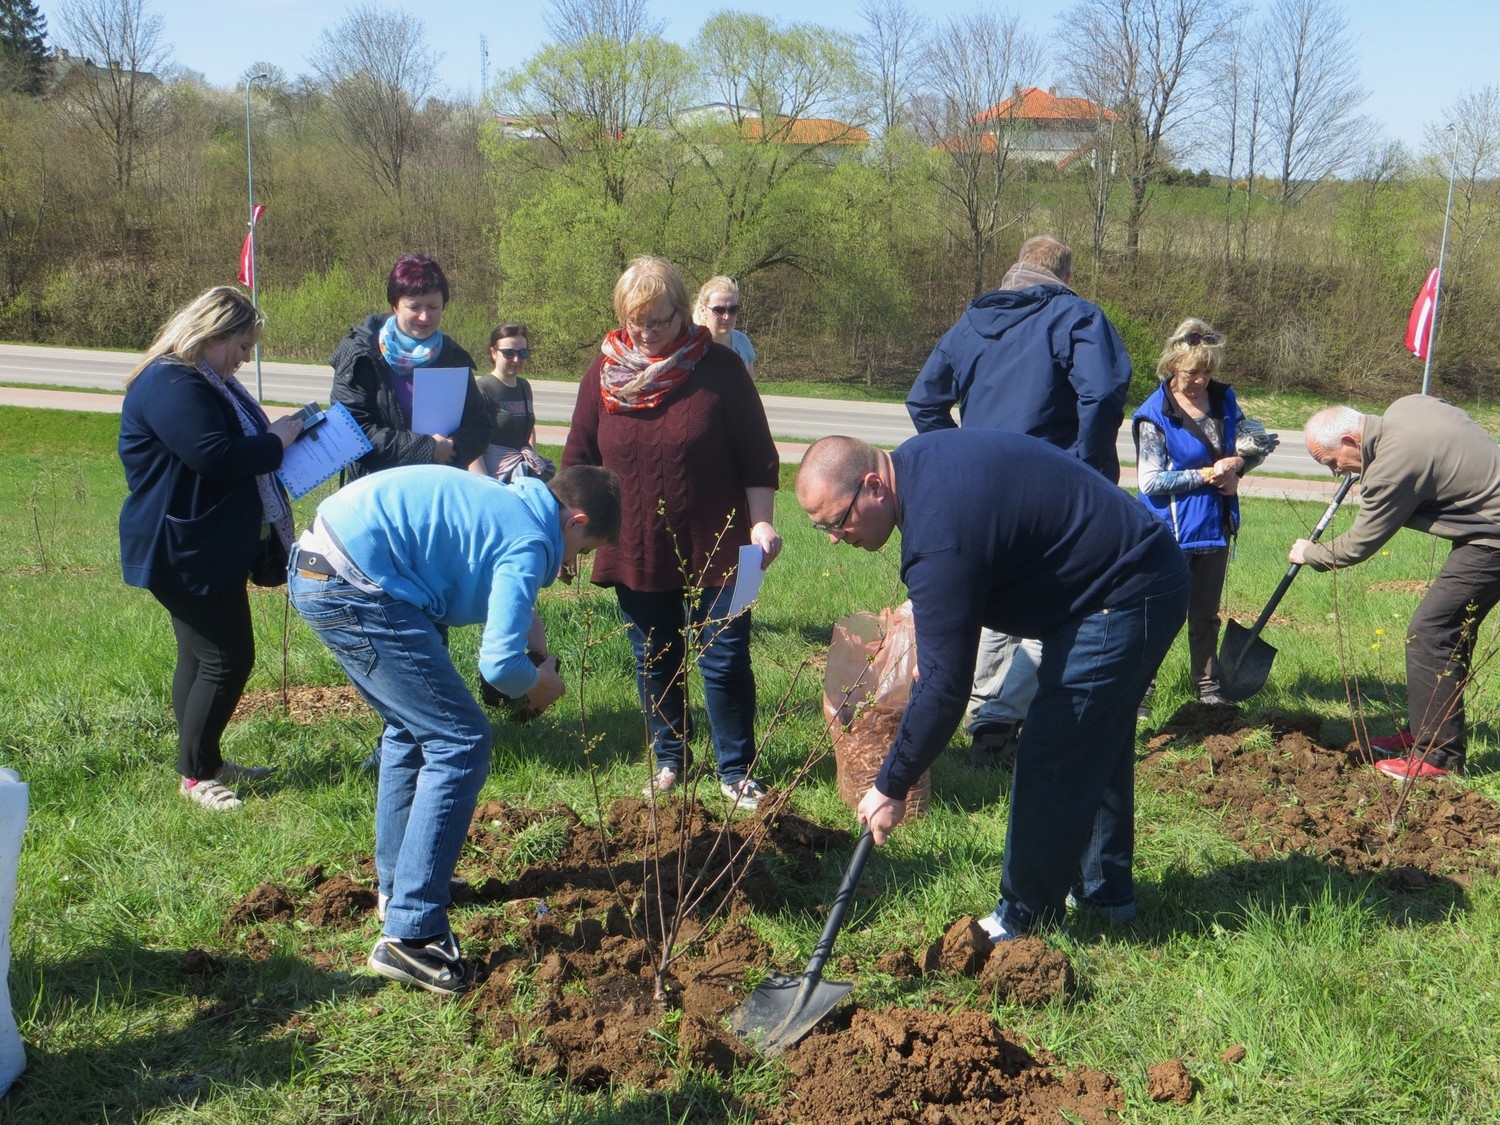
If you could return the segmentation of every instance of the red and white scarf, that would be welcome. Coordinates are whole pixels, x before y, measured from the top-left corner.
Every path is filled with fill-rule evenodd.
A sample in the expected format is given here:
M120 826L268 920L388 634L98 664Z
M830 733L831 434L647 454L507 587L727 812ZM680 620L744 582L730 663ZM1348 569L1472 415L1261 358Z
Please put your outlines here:
M681 345L669 356L653 359L638 348L623 329L611 330L604 339L600 350L605 358L600 375L602 401L607 412L614 413L651 408L659 404L684 382L712 343L712 335L706 327L694 325L681 339Z

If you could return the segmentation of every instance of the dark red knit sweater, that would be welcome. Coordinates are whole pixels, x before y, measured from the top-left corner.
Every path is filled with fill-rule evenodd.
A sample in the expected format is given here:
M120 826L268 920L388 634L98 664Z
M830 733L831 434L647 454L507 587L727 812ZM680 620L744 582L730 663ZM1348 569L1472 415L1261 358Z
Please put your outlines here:
M723 585L737 562L737 549L750 541L746 488L778 486L779 460L756 387L732 350L714 343L682 386L660 405L650 409L610 414L604 410L600 390L601 356L597 356L582 381L562 461L564 467L581 464L603 465L619 474L622 485L622 523L619 545L600 548L592 564L592 581L599 586L622 585L645 592Z

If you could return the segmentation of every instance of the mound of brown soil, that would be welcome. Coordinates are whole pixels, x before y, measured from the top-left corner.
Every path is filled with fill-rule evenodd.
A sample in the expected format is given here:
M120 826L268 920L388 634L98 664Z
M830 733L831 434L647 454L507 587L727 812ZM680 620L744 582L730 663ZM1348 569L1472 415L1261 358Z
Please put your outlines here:
M1374 772L1357 742L1338 748L1318 743L1319 721L1267 715L1263 725L1250 722L1234 708L1189 704L1180 709L1161 732L1150 738L1141 774L1144 782L1162 791L1189 790L1220 815L1219 828L1258 860L1300 851L1340 865L1352 872L1382 872L1388 884L1408 888L1429 883L1440 876L1462 878L1473 871L1500 871L1500 809L1479 793L1451 780L1405 787ZM1168 755L1173 748L1201 742L1204 753L1186 761Z
M686 1067L728 1075L754 1058L753 1050L727 1031L723 1017L743 1001L752 971L783 968L744 921L753 907L784 909L788 890L819 875L826 850L847 848L850 836L791 815L740 816L727 823L699 803L625 798L611 806L600 833L564 806L534 811L490 801L475 812L454 897L487 905L459 936L467 957L477 965L475 990L466 1001L488 1035L518 1042L515 1058L525 1068L589 1090L620 1082L664 1088ZM987 1014L899 1009L863 1011L847 1004L783 1057L793 1074L788 1088L756 1108L760 1117L809 1125L850 1125L854 1122L1055 1122L1063 1109L1075 1120L1102 1122L1106 1111L1123 1107L1123 1094L1109 1075L1060 1069L1055 1058L1005 1037ZM366 860L350 876L306 867L255 889L229 915L247 949L268 944L258 923L295 916L314 927L364 926L375 903ZM981 974L987 991L1032 1004L1072 990L1072 966L1038 939L1006 943L993 953L972 919L962 918L939 944L933 970ZM686 901L677 941L680 951L656 985L664 914L658 905ZM906 949L881 960L895 976L915 976L918 959Z

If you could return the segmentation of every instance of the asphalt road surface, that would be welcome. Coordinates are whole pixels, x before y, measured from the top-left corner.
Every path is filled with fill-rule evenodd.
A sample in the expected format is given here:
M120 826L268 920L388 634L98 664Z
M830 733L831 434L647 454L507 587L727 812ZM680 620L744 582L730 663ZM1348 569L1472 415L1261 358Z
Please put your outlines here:
M766 394L763 399L773 435L806 442L831 433L849 434L879 445L896 446L915 433L903 404L814 399ZM123 378L140 357L131 353L0 344L0 383L121 391ZM261 396L264 401L290 403L327 402L333 374L328 366L266 362L261 365ZM531 380L539 423L567 426L578 390L576 381ZM1260 472L1327 478L1327 473L1307 456L1298 433L1281 433L1282 446L1267 459ZM1135 462L1128 418L1117 441L1122 462ZM255 389L256 373L252 362L237 372L245 386Z

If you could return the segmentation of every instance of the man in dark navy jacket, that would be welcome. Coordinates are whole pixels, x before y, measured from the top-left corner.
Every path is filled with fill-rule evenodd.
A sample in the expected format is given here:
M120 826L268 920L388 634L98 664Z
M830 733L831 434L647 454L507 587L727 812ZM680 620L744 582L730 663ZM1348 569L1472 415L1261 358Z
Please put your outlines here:
M913 602L919 673L895 741L873 786L860 802L859 815L879 845L903 817L906 792L948 743L968 700L981 625L1042 642L1038 690L1025 719L1018 746L999 904L981 924L995 941L1025 934L1061 918L1068 896L1109 918L1132 918L1136 908L1132 871L1135 710L1145 687L1185 619L1189 590L1187 565L1169 530L1126 494L1080 461L1035 438L993 431L964 429L917 436L890 454L850 437L825 437L809 448L799 471L796 494L802 507L831 540L875 551L901 529L901 574Z
M1072 250L1059 240L1042 234L1026 241L998 289L978 296L930 354L905 402L918 434L956 427L951 408L956 404L963 426L1029 434L1070 453L1117 484L1120 472L1116 443L1132 368L1123 342L1101 308L1071 291ZM1002 768L1012 761L1018 728L1036 688L1037 644L987 629L982 633L965 725L972 738L970 764Z

